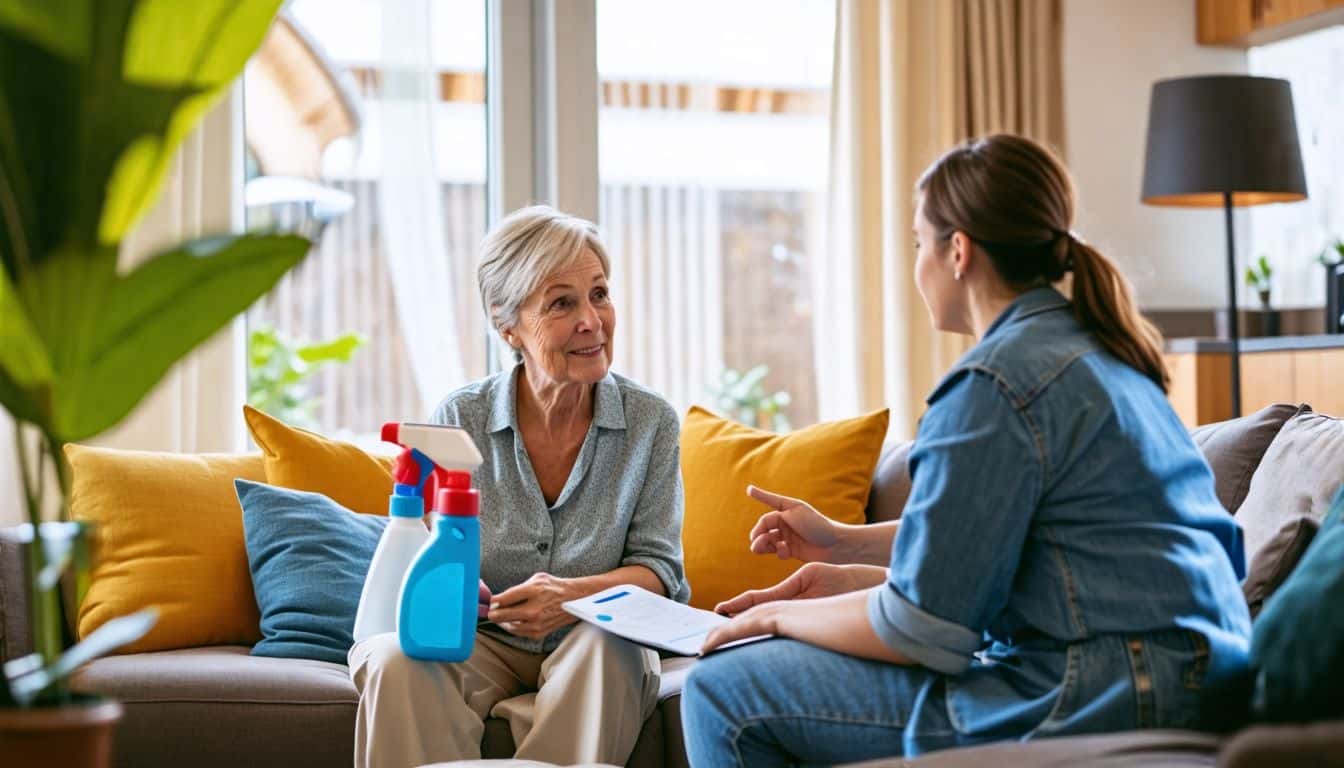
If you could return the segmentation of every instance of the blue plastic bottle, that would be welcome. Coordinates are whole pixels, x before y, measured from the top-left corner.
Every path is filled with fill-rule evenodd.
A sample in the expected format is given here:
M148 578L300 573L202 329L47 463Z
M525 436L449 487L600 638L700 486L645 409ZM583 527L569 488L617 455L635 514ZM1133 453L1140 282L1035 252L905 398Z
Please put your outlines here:
M473 651L476 627L480 562L479 493L471 487L471 475L465 472L445 472L445 481L435 497L433 533L414 560L403 581L398 600L397 629L401 648L406 655L414 659L454 662L465 661Z

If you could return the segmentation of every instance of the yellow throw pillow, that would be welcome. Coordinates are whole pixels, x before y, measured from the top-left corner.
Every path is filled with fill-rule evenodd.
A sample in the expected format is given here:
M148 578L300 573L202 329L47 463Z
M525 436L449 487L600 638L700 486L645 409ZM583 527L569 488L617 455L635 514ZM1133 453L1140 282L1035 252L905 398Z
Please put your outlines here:
M863 524L873 475L888 427L888 411L882 410L857 418L820 424L781 435L748 427L692 406L684 422L681 435L681 458L686 501L683 529L685 568L691 588L691 605L712 610L715 605L746 590L766 587L785 579L802 564L798 561L750 553L749 531L767 508L745 495L749 484L783 495L806 500L825 515L842 523Z
M389 496L392 492L391 458L373 456L353 444L332 440L312 432L290 426L267 414L245 405L244 416L253 439L263 451L265 467L265 481L274 486L323 494L350 510L370 514L387 514Z
M252 644L260 639L259 620L244 542L241 512L234 487L234 478L265 481L261 455L217 454L194 455L117 450L69 444L64 448L72 471L70 506L73 519L93 524L94 562L89 589L78 611L77 634L84 638L109 620L152 605L160 611L158 622L144 638L118 651L130 653L219 644Z

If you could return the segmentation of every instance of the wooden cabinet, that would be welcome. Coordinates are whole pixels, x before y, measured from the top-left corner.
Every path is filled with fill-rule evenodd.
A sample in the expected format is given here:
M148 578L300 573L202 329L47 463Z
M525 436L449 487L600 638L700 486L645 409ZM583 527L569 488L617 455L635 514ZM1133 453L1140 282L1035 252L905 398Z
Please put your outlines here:
M1294 351L1245 353L1240 356L1241 374L1241 413L1250 413L1277 402L1300 402L1293 379L1294 359L1300 352Z
M1230 355L1226 353L1192 353L1165 355L1171 380L1169 399L1173 408L1186 426L1192 427L1224 420L1231 414L1230 377Z
M1344 0L1196 0L1196 39L1199 44L1245 48L1306 33L1344 22Z
M1294 356L1293 385L1298 401L1311 404L1315 411L1344 417L1344 348L1309 352L1297 352Z
M1257 28L1261 28L1284 24L1327 9L1327 0L1254 0L1252 11L1253 24Z
M1197 0L1196 5L1197 29L1196 38L1198 43L1204 45L1236 45L1254 31L1254 10L1257 0Z
M1344 347L1257 352L1245 352L1240 356L1242 413L1247 414L1273 403L1308 403L1318 412L1344 417ZM1186 425L1192 427L1231 418L1230 375L1230 356L1225 352L1190 352L1166 355L1172 382L1169 398L1173 407Z

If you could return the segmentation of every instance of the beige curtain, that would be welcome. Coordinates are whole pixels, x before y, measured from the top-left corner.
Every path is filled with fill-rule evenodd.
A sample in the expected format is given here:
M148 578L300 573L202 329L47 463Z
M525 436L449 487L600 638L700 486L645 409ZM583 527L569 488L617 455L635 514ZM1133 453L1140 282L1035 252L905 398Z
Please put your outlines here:
M913 186L922 170L945 150L968 138L998 131L1013 131L1062 149L1061 32L1058 0L838 0L833 90L828 251L814 276L814 329L821 419L832 419L886 406L892 408L892 437L911 437L929 391L969 345L969 339L934 332L913 280L912 218L915 203Z

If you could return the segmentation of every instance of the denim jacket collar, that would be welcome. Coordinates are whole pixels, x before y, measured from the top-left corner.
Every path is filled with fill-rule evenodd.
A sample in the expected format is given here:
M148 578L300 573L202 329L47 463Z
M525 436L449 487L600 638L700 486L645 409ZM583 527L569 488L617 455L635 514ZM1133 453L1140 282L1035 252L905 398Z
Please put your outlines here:
M958 360L930 392L924 401L930 405L942 395L950 384L956 380L967 367L982 363L988 349L993 347L997 338L1005 334L1010 327L1047 312L1066 309L1070 306L1068 299L1052 287L1046 286L1029 290L1018 296L992 323L983 337Z
M517 413L518 380L524 373L524 363L519 363L501 379L500 385L492 388L490 394L490 415L486 430L492 433L508 428L512 429L515 433L519 432ZM624 430L626 426L624 406L620 388L612 374L608 373L596 386L593 425L600 428Z
M995 335L998 330L1009 324L1044 312L1069 307L1069 301L1055 288L1048 286L1027 290L1015 299L990 326L981 341L989 339Z

